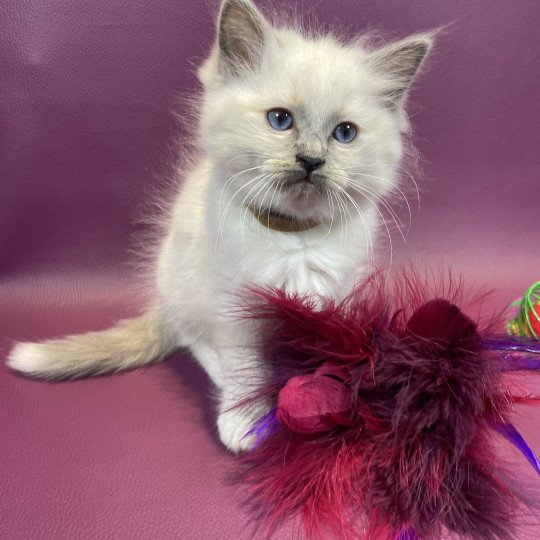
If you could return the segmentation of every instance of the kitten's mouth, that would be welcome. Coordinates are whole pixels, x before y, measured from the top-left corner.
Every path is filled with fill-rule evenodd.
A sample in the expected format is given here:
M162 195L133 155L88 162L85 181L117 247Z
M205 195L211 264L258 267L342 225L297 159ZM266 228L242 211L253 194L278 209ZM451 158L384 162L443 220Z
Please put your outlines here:
M280 180L280 192L285 206L292 208L301 209L304 211L309 211L318 207L321 201L326 197L327 187L325 177L321 175L313 175L309 176L305 174L301 175L294 172L282 176Z
M306 176L289 178L284 182L284 186L293 192L297 192L299 194L308 194L314 191L321 191L324 187L325 183L323 178L318 176L314 176L304 175Z

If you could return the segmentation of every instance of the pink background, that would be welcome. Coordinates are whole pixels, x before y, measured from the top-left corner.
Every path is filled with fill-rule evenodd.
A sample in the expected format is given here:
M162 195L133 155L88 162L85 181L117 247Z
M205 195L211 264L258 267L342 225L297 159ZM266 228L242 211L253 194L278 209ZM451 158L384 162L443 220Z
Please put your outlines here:
M142 302L128 249L144 230L145 209L171 171L175 142L183 133L172 114L178 97L198 90L193 70L207 52L213 37L214 1L143 0L43 0L28 2L4 0L0 13L0 350L3 357L14 339L37 339L108 326L116 317L132 314ZM495 289L488 309L500 310L540 277L537 232L540 191L540 56L538 52L540 4L533 0L376 1L336 0L331 2L300 0L297 11L351 33L368 26L382 30L390 38L445 25L409 103L415 142L422 157L421 206L415 205L406 245L393 233L396 260L454 267L470 282ZM226 485L227 471L235 465L216 440L207 378L189 358L178 354L170 362L121 375L68 383L47 383L25 380L0 367L0 483L0 538L151 538L249 538L248 516L235 489ZM517 424L538 451L537 413L523 410ZM275 0L277 10L291 3ZM290 538L291 528L280 535Z

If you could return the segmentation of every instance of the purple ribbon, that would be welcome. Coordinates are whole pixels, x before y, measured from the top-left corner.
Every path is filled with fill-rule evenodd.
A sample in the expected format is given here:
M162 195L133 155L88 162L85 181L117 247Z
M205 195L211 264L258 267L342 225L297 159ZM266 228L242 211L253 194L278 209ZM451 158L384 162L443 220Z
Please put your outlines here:
M527 444L521 435L513 425L509 423L495 423L493 426L495 430L509 441L520 451L533 467L540 476L540 462L538 458L532 450Z
M276 416L276 410L275 408L271 410L257 421L244 437L248 437L255 434L255 441L254 448L256 448L268 437L275 433L279 426Z
M505 337L493 338L485 340L483 344L485 348L489 350L502 351L521 353L525 353L540 354L540 341L530 339L528 340L525 339L511 338L504 336Z
M406 529L402 531L397 535L395 540L420 540L420 538L416 532L412 529Z
M505 361L504 371L536 371L540 370L540 358L535 356L530 356L512 352L508 353L502 353L501 358Z
M540 341L535 341L531 339L522 339L505 336L500 336L488 339L484 341L483 345L485 349L498 352L505 365L503 371L540 371Z

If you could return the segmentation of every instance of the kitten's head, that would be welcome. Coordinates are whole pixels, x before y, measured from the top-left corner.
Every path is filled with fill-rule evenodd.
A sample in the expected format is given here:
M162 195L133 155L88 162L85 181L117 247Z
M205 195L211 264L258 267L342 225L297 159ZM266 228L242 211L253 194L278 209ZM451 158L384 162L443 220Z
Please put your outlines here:
M201 144L216 167L224 169L228 182L224 188L240 202L299 217L330 218L340 203L349 209L365 208L390 192L395 185L395 171L403 152L401 136L407 125L403 109L406 92L431 45L431 34L417 35L375 51L368 51L358 42L346 46L329 36L308 37L295 30L274 28L249 0L224 0L219 17L217 42L210 57L201 68L199 74L205 88L201 119Z

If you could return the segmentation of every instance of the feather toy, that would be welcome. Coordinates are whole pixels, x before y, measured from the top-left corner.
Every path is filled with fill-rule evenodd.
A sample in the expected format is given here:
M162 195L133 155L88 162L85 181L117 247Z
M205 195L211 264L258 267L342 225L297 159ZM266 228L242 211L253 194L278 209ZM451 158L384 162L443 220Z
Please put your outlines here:
M243 457L243 478L265 521L267 537L286 517L301 516L308 537L380 540L438 539L448 534L473 540L515 538L515 520L524 507L524 500L510 470L498 459L494 441L501 437L516 447L540 475L540 462L510 421L516 403L536 403L538 398L516 392L510 377L518 372L540 370L540 343L493 334L492 325L479 325L457 306L464 299L460 282L438 294L413 272L404 272L390 294L380 274L369 279L340 304L329 301L323 307L308 296L289 295L280 290L253 288L243 298L243 316L256 319L263 327L262 356L273 372L268 382L252 400L267 399L275 406L248 434L256 439L255 447Z

